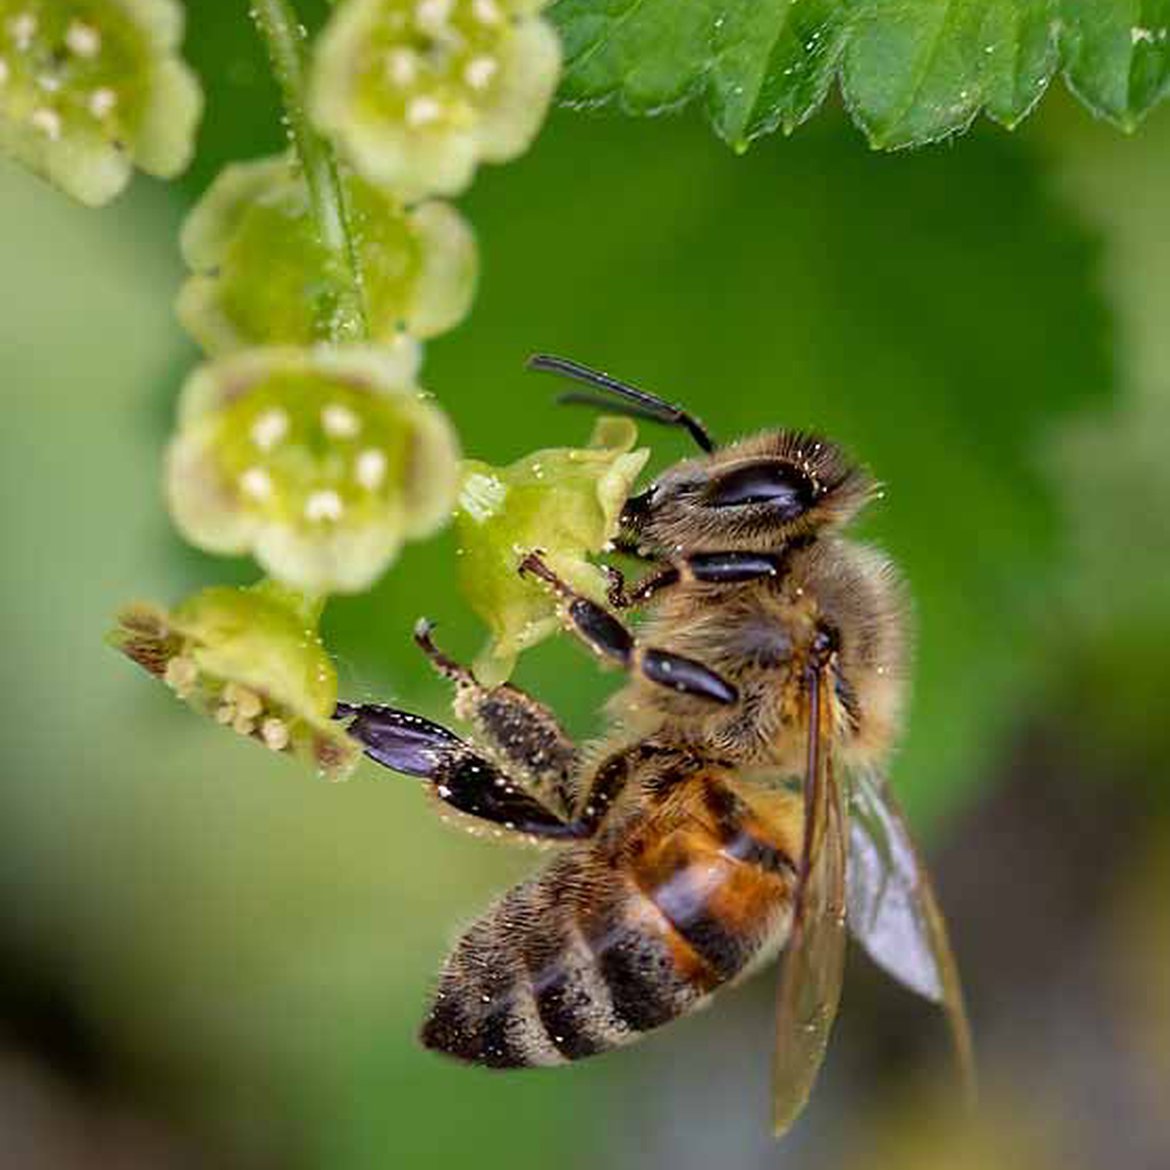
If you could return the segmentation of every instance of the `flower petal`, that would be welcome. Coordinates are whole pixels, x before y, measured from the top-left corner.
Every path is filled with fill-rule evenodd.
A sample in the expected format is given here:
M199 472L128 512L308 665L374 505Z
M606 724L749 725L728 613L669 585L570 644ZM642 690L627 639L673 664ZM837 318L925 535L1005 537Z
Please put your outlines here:
M560 39L550 24L541 19L521 23L501 49L499 90L491 104L485 108L478 134L481 157L490 162L504 162L526 151L539 131L559 80L562 62Z

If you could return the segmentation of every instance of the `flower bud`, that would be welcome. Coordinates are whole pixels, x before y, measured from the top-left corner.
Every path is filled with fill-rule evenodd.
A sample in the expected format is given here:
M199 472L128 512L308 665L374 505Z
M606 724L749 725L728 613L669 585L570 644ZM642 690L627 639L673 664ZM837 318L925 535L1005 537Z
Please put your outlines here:
M337 675L316 631L321 605L268 581L249 588L208 587L170 611L148 604L133 604L121 612L110 643L162 681L194 710L274 750L298 757L333 779L342 779L361 757L361 747L332 720L337 694Z
M501 682L511 671L519 652L539 642L558 628L556 601L540 583L519 575L518 566L527 553L540 549L547 564L576 591L604 604L608 584L605 575L587 556L600 551L616 535L620 510L650 453L645 449L633 450L637 429L629 419L600 419L591 447L550 449L535 452L502 469L474 461L465 462L456 513L456 527L459 544L459 580L466 598L490 630L490 643L476 663L476 675L485 683Z
M333 284L328 253L320 241L304 177L285 156L226 166L190 214L180 237L184 256L193 273L182 289L177 306L181 322L210 355L254 345L311 343L328 339ZM468 312L476 282L477 256L473 232L450 205L434 200L410 207L351 173L342 175L357 272L372 341L393 342L401 331L423 340L454 327Z

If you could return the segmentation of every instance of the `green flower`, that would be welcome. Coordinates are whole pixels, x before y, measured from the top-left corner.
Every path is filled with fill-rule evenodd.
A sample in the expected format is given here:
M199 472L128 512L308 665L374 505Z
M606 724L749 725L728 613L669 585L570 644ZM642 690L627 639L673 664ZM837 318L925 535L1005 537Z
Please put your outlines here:
M418 358L417 345L404 339L396 347L274 348L241 351L199 368L182 391L178 432L167 453L166 484L171 513L182 534L201 548L220 553L251 552L269 574L291 586L314 593L362 591L370 586L396 555L405 538L429 535L448 519L459 479L457 442L445 415L422 396L414 381Z
M287 158L278 157L227 166L184 223L181 242L185 260L195 274L184 284L177 306L181 322L209 353L216 354L251 345L280 343L306 344L323 339L319 323L330 317L328 258L318 239L304 179ZM474 291L477 267L476 242L468 225L451 206L435 200L409 207L352 174L343 178L363 295L373 341L392 341L400 330L423 339L451 329L468 312Z
M148 604L129 605L121 614L109 640L118 649L162 681L193 709L272 749L301 758L334 780L343 778L361 757L361 749L332 719L337 693L337 675L316 631L321 605L269 582L248 588L208 587L170 611Z
M556 88L561 60L559 41L551 25L536 15L546 0L345 0L335 11L317 46L310 95L311 111L322 130L333 137L366 178L413 199L429 193L456 194L468 185L479 161L502 162L521 154L535 137Z
M182 34L183 8L176 0L0 0L0 149L87 205L107 203L127 184L133 164L159 177L176 175L189 161L203 100L195 77L175 53Z
M535 451L504 469L473 461L465 462L456 514L460 584L474 610L488 626L492 638L476 664L476 674L484 683L498 683L510 674L519 652L546 638L559 627L555 601L540 584L519 575L517 566L526 554L539 548L550 567L576 590L604 604L608 583L604 573L587 559L587 554L599 552L616 535L619 513L650 452L633 449L637 430L629 419L601 419L588 449L564 448Z

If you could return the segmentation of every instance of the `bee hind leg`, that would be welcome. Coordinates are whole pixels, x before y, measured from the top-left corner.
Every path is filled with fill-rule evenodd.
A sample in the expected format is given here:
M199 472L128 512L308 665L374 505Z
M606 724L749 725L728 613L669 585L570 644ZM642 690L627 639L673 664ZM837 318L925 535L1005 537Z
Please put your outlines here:
M561 601L561 614L564 624L598 655L669 689L724 705L733 704L738 700L737 688L719 674L695 660L662 649L640 645L626 626L606 609L575 591L557 576L536 552L524 558L519 567L521 575L532 575L544 582Z
M549 838L571 839L584 835L583 827L548 807L475 749L448 729L421 716L383 705L338 703L334 717L347 721L346 731L363 745L367 756L387 769L429 780L438 799L459 812L521 834Z
M580 754L552 711L524 691L506 682L492 687L480 684L471 670L452 660L437 647L432 637L433 623L423 618L415 625L414 640L438 671L455 684L454 711L473 726L476 740L555 808L567 816L577 803Z

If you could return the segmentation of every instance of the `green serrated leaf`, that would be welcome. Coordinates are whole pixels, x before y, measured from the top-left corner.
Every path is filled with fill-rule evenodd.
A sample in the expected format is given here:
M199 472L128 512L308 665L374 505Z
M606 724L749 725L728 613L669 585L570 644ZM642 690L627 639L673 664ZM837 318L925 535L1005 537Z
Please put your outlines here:
M564 36L568 66L563 93L573 103L616 103L628 113L648 114L699 99L718 134L737 149L779 127L789 132L818 109L834 79L838 80L854 119L877 148L892 149L920 145L961 132L982 112L1012 128L1030 112L1062 66L1073 92L1095 113L1129 129L1170 89L1170 0L688 0L560 0L550 12Z
M888 149L923 144L964 130L982 109L1010 127L1024 117L1045 90L1057 63L1054 0L866 0L852 24L841 76L843 90L855 119L876 146Z
M1027 115L1042 96L1057 67L1059 26L1053 12L1055 0L997 0L989 4L984 29L985 37L984 90L986 109L990 116L1011 129Z
M1061 0L1062 23L1061 52L1070 89L1092 110L1129 130L1135 128L1143 114L1170 91L1170 0Z
M561 0L550 13L562 31L570 70L565 90L572 100L601 103L616 98L628 113L652 113L699 96L720 136L737 147L780 126L789 131L821 105L840 54L846 7L840 0L707 0L681 5L674 0Z

